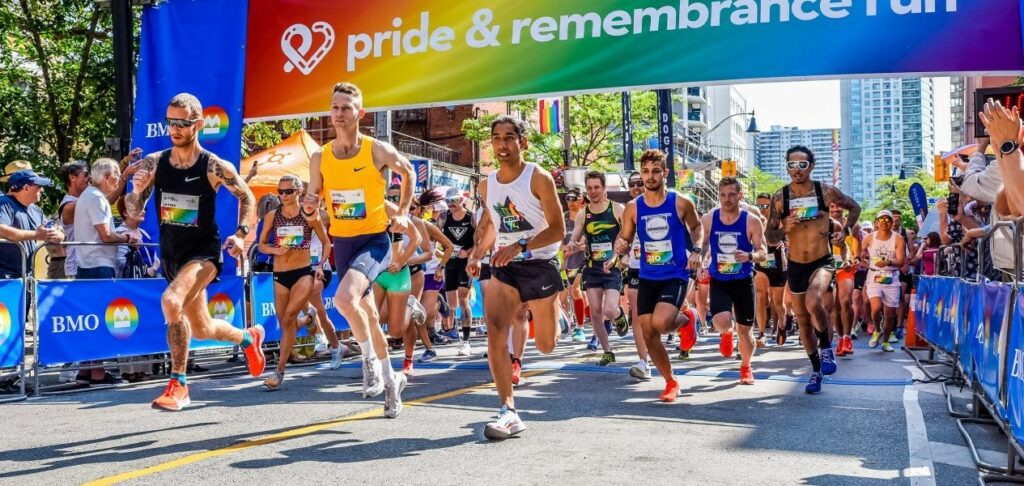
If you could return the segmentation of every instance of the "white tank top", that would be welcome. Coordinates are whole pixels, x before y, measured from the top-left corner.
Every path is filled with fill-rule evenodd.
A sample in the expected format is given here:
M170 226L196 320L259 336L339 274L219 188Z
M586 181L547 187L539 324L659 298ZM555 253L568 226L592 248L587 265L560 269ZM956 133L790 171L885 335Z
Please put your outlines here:
M884 260L891 262L896 257L896 234L894 233L885 241L878 239L878 233L873 234L871 243L869 247L869 255L870 259L868 281L881 285L900 285L899 278L898 269L891 266L878 266L879 261Z
M548 227L540 202L532 193L531 184L536 165L532 163L526 163L523 171L518 178L508 184L499 183L497 177L498 171L492 172L488 177L487 196L488 208L497 232L497 244L499 248L511 245L523 238L532 238ZM560 246L560 240L544 247L531 250L528 254L522 255L515 260L545 260L554 258Z
M628 264L630 269L640 269L641 249L640 244L638 236L639 232L637 231L634 236L631 248L631 252L629 256Z
M75 249L72 245L71 247L66 247L66 259L64 265L65 275L69 277L73 277L77 275L78 264ZM74 220L69 224L64 224L62 217L59 213L57 217L61 224L65 234L65 241L75 241L74 234ZM67 204L78 201L78 197L69 195L65 195L58 206L62 209Z
M329 255L323 255L323 245L315 232L312 233L310 244L310 249L311 265L315 266L319 265L324 260L324 268L330 271Z

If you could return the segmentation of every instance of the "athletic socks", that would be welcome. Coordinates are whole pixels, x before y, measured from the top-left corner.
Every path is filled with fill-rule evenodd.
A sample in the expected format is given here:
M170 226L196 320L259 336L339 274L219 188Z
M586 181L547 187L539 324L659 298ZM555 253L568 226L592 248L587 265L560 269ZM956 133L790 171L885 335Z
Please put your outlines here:
M370 340L363 342L358 342L363 357L367 357L376 358L372 345Z
M462 337L463 341L468 342L470 337L471 329L471 327L462 327Z
M243 349L249 348L253 342L252 334L247 331L243 331L242 341L238 345Z
M812 354L807 356L811 362L812 366L812 372L821 372L821 363L820 354L816 351Z
M386 358L381 360L382 368L382 378L385 385L393 385L394 383L395 373L390 359Z
M176 380L183 386L187 386L187 379L185 373L176 373L172 372L170 375L170 379Z
M832 344L829 338L827 331L817 331L816 329L815 333L819 341L818 346L820 349L824 349L831 348Z

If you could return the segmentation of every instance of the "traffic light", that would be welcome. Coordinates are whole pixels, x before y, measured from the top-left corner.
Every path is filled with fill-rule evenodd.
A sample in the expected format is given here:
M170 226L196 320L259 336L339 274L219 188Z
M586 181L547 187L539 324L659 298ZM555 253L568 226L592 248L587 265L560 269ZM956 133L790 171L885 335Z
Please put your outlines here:
M735 160L723 159L721 162L721 173L722 177L737 177L737 165Z
M934 180L937 182L948 182L950 178L950 168L949 163L944 160L941 155L934 155Z

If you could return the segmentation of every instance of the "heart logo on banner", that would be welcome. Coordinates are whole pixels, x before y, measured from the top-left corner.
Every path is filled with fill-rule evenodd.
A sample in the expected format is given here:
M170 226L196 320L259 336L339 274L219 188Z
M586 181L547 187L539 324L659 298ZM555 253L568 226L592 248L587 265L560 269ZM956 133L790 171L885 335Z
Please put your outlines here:
M324 58L334 45L335 39L334 31L331 25L321 20L312 24L311 28L303 24L295 24L286 29L281 39L281 50L289 60L283 65L284 72L289 73L296 67L303 75L309 75ZM317 49L308 57L313 43L313 32L323 34L323 41ZM292 42L295 37L299 37L300 41L296 48Z

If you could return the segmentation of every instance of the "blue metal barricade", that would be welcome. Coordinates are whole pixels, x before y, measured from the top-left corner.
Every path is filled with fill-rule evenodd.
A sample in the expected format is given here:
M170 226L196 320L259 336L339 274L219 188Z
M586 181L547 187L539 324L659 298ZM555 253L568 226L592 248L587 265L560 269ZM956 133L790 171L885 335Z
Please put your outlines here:
M0 403L22 400L26 398L26 332L28 292L29 287L28 282L29 276L28 254L24 245L20 243L0 239L0 243L12 244L17 246L22 256L22 277L18 279L12 279L0 280L0 370L5 369L16 368L19 392L17 395L0 397Z

